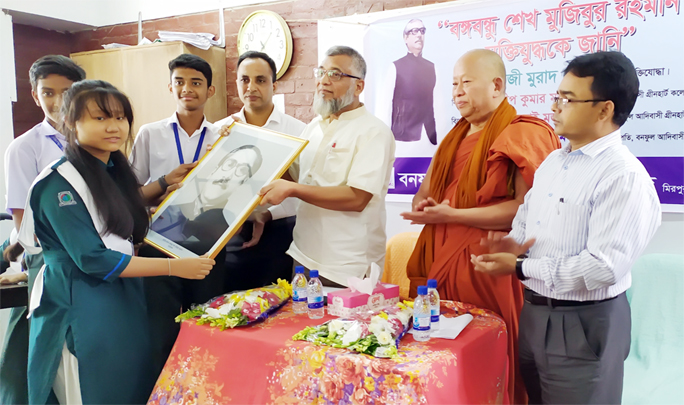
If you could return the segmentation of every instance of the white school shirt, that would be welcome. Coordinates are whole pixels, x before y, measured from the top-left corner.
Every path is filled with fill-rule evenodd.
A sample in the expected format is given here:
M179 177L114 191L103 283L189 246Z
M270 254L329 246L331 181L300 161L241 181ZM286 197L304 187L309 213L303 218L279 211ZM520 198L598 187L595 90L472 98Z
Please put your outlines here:
M63 149L67 144L66 138L48 123L47 118L11 142L6 151L4 162L6 193L6 212L11 213L13 209L24 209L27 199L29 190L33 182L43 169L63 156Z
M273 110L266 122L262 127L263 128L300 138L307 125L299 120L281 112L274 106ZM288 198L279 205L272 206L268 208L272 216L272 220L276 220L282 218L295 215L298 203L298 200L294 198ZM219 129L224 125L233 123L231 115L214 123ZM247 122L244 112L244 106L236 115L243 123Z
M389 127L362 107L341 114L338 119L330 121L317 117L306 128L302 136L310 142L299 157L299 176L294 176L302 184L325 187L334 186L349 186L371 193L373 197L362 212L328 210L300 201L297 213L297 219L293 234L293 242L287 253L307 268L319 270L321 276L340 284L347 285L347 277L364 277L373 262L383 268L386 248L386 224L385 201L394 160L395 140Z
M141 126L135 140L131 154L130 161L139 183L143 185L156 180L160 177L169 173L180 165L180 161L173 126L173 122L177 125L180 144L185 164L192 163L198 147L200 148L199 159L205 154L207 145L215 143L219 139L218 128L204 118L200 128L190 136L181 127L175 112L170 118ZM200 146L199 143L203 129L206 128L205 138Z
M652 180L643 166L621 141L621 136L618 130L571 152L570 145L551 153L535 172L534 184L527 194L514 219L511 236L520 243L531 238L537 238L529 253L529 258L523 261L523 274L530 278L522 283L537 293L549 298L578 301L599 300L615 297L628 289L631 284L631 268L635 260L640 256L661 223L660 203Z

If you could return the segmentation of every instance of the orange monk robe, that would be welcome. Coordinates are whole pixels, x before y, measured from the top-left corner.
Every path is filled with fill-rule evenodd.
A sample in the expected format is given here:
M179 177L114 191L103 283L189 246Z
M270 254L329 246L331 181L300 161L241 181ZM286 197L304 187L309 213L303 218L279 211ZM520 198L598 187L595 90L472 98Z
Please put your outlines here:
M506 323L508 332L509 374L508 390L511 403L526 403L527 399L524 384L519 374L518 353L518 319L523 303L523 287L514 275L510 276L493 277L474 270L470 258L471 254L479 255L485 253L480 244L481 238L486 237L489 231L460 224L452 223L426 226L423 232L434 232L432 263L426 274L416 274L417 269L409 267L407 272L411 281L411 295L415 296L417 286L426 284L428 277L438 280L438 290L441 298L469 303L493 311L502 316ZM514 164L528 185L532 186L535 171L550 152L561 147L558 138L543 121L527 116L518 116L502 131L490 147L486 165L486 178L483 185L476 193L476 206L481 207L511 200L508 181ZM441 200L449 199L453 208L457 204L455 194L462 171L483 131L465 137L456 151L446 189Z

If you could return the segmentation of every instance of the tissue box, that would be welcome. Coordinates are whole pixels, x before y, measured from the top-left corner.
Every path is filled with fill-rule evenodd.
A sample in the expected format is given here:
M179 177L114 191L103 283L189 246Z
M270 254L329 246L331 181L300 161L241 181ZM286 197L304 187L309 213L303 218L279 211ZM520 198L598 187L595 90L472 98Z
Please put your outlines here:
M341 290L328 293L328 314L341 317L347 317L360 312L365 312L371 310L376 310L388 306L393 305L399 302L399 286L390 284L385 284L379 283L370 295L355 291L348 288Z

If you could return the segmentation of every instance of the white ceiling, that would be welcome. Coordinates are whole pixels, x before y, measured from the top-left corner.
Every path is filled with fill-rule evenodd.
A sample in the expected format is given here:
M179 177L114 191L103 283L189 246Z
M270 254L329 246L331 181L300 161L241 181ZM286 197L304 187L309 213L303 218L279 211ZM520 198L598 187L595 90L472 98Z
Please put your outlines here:
M12 15L14 23L30 25L53 30L70 32L99 27L134 22L138 20L138 13L141 12L143 20L148 20L215 10L241 7L251 5L271 3L284 0L143 0L0 0L0 8L5 10Z

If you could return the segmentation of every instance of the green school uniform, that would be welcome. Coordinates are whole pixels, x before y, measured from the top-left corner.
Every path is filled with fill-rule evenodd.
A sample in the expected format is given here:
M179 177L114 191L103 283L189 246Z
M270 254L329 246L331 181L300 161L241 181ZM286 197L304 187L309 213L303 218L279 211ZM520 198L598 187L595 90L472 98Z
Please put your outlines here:
M65 341L70 352L77 357L82 400L84 404L126 404L146 402L154 383L154 377L149 370L149 334L142 280L138 278L118 278L130 261L131 256L107 248L102 241L80 196L60 173L54 171L35 185L30 197L30 203L34 213L35 232L40 241L46 266L41 304L34 312L31 319L28 373L29 400L30 404L45 404L48 399L62 355L62 349ZM106 171L110 173L116 170L110 162Z
M28 321L26 318L26 307L18 307L10 309L10 317L0 356L0 404L28 404L27 373L28 339ZM9 245L9 238L0 247L0 251L4 251Z
M28 404L27 369L29 330L29 322L26 318L28 312L26 307L11 308L9 321L0 357L0 405ZM42 254L24 256L28 267L29 285L29 292L35 278L43 264ZM0 248L2 252L9 244L9 238Z

